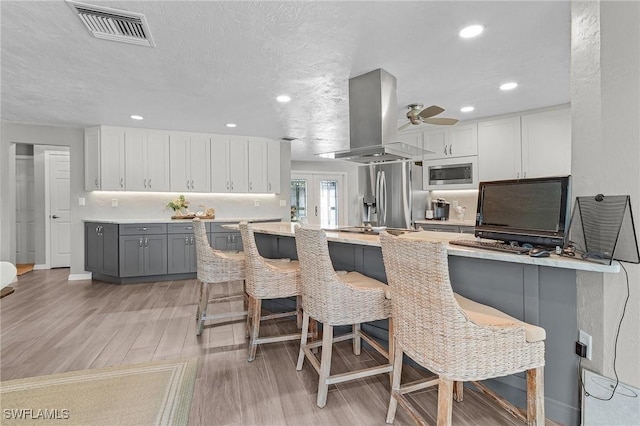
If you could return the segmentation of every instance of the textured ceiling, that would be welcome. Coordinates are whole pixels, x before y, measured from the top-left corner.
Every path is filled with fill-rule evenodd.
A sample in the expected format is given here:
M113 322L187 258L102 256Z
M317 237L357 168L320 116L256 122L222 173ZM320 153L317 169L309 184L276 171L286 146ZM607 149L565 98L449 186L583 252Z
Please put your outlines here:
M292 142L292 159L315 160L315 153L348 148L348 78L382 67L397 77L399 118L403 117L405 105L415 102L440 105L447 110L442 116L471 119L565 103L569 102L570 45L570 1L503 2L457 1L412 2L396 1L379 2L113 1L91 3L145 14L156 45L155 49L92 38L70 7L63 1L1 1L1 62L1 121L84 127L100 124L263 136L278 139L286 135L299 139ZM461 27L477 22L486 26L484 34L474 40L462 40L456 35ZM519 81L521 87L509 93L498 91L498 85L509 80ZM288 93L293 99L288 105L275 102L275 96ZM459 112L460 106L471 104L477 109L468 115ZM131 113L146 117L143 122L132 122ZM224 127L227 122L237 123L235 130Z

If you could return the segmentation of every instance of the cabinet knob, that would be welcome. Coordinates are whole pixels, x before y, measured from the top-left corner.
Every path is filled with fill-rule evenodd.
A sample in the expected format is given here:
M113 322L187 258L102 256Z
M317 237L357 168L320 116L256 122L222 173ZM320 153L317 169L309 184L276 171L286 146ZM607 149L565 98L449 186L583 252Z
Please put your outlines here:
M234 189L233 182L232 180L231 182L231 190L233 190Z
M146 227L139 227L138 230L141 231L146 231L149 229Z
M190 243L192 246L194 243L194 237L192 236L193 237L189 237Z
M189 237L185 237L185 245L189 245Z
M140 238L139 241L139 247L143 247L143 238Z
M124 188L124 178L120 178L120 184L121 188Z
M193 226L188 226L184 229L191 230L193 229Z
M444 155L447 155L447 145L444 145Z
M272 186L270 182L268 184L268 190L271 191L271 188Z
M186 184L187 189L189 189L190 185L190 181L188 180L187 179Z
M145 247L148 247L148 238L145 237L144 239L144 243Z
M229 181L227 181L226 186L227 190L231 189L230 188L230 184Z
M452 155L452 145L449 145L449 155Z
M98 183L98 179L96 176L95 181L95 186L98 187L99 186Z
M147 179L144 179L144 188L147 188Z
M151 188L151 179L149 179L148 182L149 188Z
M249 185L249 189L251 192L252 188L252 182L250 182Z
M191 180L191 189L194 189L194 182L195 181Z

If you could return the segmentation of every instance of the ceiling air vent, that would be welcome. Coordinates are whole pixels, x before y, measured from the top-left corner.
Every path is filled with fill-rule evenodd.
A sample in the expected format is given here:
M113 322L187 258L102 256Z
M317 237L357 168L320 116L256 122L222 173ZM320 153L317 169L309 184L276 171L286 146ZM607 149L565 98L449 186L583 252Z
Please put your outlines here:
M85 25L94 37L119 42L148 46L154 46L153 40L145 17L143 14L98 6L67 0L67 2L78 15L80 19Z

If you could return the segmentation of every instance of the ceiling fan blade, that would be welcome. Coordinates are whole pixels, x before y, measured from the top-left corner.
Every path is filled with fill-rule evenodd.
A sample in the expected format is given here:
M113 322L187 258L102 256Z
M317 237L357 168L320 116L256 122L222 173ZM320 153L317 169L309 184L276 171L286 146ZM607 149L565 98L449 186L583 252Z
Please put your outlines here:
M448 118L427 118L423 120L425 123L437 125L451 125L455 124L459 121L458 119Z
M441 113L445 110L439 106L433 105L422 110L418 115L422 118L427 118L432 117Z
M410 121L406 123L398 128L398 132L399 131L403 130L408 127L412 124Z

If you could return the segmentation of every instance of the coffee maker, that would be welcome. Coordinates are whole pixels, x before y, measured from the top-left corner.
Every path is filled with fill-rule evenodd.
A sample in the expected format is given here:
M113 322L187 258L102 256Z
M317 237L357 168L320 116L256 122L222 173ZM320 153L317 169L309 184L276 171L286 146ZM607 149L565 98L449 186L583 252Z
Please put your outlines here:
M438 220L448 220L450 213L450 203L446 201L446 200L442 198L437 199L432 201L433 219Z

